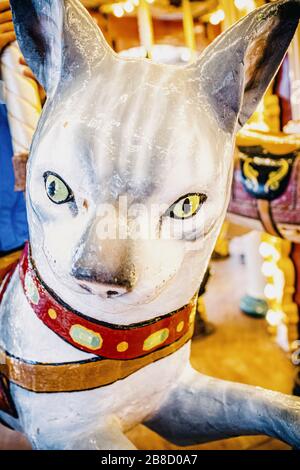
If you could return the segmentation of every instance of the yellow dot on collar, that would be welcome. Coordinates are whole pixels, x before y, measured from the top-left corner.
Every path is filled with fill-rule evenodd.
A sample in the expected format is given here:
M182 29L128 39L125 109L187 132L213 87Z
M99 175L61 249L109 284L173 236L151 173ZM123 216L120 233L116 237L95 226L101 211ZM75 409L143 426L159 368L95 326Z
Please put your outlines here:
M125 352L128 348L129 346L127 342L125 341L121 342L117 345L117 351L120 352Z
M53 320L56 320L57 316L57 312L53 309L51 307L48 311L48 313L49 317Z
M176 329L176 330L178 333L182 331L184 327L184 321L180 321L177 326Z
M143 346L143 350L146 351L150 350L162 344L166 341L169 336L169 330L168 328L164 328L162 329L157 331L152 334L145 339Z

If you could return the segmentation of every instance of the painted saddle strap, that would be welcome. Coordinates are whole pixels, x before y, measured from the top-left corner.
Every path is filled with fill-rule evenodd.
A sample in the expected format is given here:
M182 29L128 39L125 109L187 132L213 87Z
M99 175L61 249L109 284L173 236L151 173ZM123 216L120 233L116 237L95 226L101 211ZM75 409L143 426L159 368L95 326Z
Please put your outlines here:
M239 161L241 181L245 192L249 194L252 198L256 200L258 213L261 222L266 232L274 236L283 238L273 216L272 204L277 201L287 193L293 184L292 179L293 170L299 154L299 141L282 134L266 135L268 134L252 131L248 132L244 130L238 138Z
M271 202L267 200L259 199L257 201L257 208L260 220L266 232L273 236L283 238L276 223L273 218L272 211Z
M194 318L197 297L195 296L190 303L179 309L163 316L158 316L152 320L126 326L120 326L102 322L87 317L68 306L46 287L41 280L30 258L28 246L26 246L20 264L20 277L27 299L33 310L41 321L56 334L77 349L100 356L102 358L122 360L134 359L145 356L163 347L171 345L185 337L189 332L191 318Z

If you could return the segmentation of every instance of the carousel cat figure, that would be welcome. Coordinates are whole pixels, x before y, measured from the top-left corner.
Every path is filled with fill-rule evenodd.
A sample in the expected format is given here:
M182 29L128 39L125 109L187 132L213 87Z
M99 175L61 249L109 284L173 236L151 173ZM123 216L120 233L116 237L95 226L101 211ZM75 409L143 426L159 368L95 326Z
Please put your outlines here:
M47 100L32 144L27 175L27 206L30 229L30 243L14 271L7 276L2 285L0 315L1 376L0 417L5 424L25 433L35 449L135 449L124 433L138 423L142 423L177 445L188 445L239 435L267 434L300 448L300 400L294 397L249 386L208 378L192 369L189 360L196 291L204 274L227 208L233 167L233 151L236 133L252 114L281 63L296 29L300 15L300 0L287 0L269 4L254 11L217 39L194 63L181 67L156 64L148 60L120 58L110 49L96 25L78 0L11 0L16 34L25 59L47 92Z

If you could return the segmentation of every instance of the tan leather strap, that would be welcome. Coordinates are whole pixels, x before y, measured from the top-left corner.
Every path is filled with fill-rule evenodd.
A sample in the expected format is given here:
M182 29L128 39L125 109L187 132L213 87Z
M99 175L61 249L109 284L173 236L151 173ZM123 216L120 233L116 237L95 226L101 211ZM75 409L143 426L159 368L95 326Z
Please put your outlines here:
M194 323L194 318L191 318L191 323L188 333L178 341L145 356L136 359L124 360L98 359L85 361L76 363L54 364L33 363L17 358L13 357L2 351L0 353L0 373L4 376L11 382L27 390L44 393L82 391L98 388L112 383L125 378L143 367L172 354L179 349L192 338Z

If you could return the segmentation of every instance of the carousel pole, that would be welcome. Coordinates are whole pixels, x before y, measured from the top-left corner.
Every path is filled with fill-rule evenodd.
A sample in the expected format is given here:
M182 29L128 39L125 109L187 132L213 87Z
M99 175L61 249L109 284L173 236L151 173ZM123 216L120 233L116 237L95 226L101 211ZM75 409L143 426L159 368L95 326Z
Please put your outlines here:
M287 130L292 127L292 124L296 125L294 132L300 133L300 59L299 61L300 53L300 27L298 27L288 53L289 61L290 78L291 86L291 97L292 119L292 123L287 126ZM292 133L294 131L291 129Z
M233 0L220 0L220 6L223 10L225 14L225 18L223 22L223 31L224 31L230 27L240 19L239 11L236 8Z
M146 0L140 0L138 5L137 12L138 27L141 45L145 48L148 58L152 59L152 51L154 42L153 25L151 14L150 10L149 5Z
M24 67L20 62L22 55L16 41L6 48L1 57L1 71L4 84L4 93L6 105L8 113L8 119L12 140L13 151L14 151L13 161L15 172L15 191L23 191L25 188L25 183L26 165L31 143L42 109L38 85L36 81L23 75Z
M185 43L188 48L189 48L191 55L191 60L195 57L196 51L196 42L194 28L194 22L190 0L182 0L183 22L183 27Z

